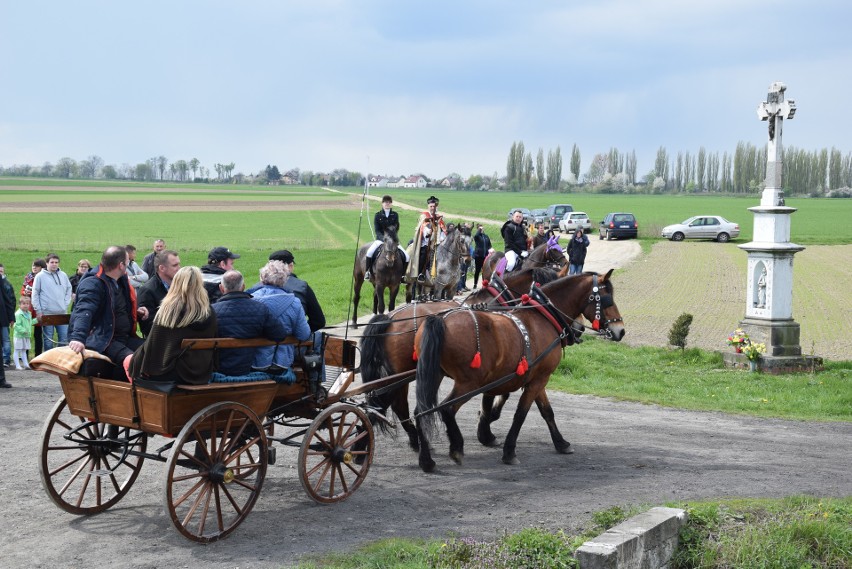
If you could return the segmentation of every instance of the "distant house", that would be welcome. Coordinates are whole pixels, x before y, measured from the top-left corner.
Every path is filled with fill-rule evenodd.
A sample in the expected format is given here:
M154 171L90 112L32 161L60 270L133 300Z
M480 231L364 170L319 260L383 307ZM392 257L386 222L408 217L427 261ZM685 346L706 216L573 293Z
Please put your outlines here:
M287 174L284 174L280 179L280 184L285 185L296 185L300 183L298 177L294 178Z
M389 178L382 176L370 176L368 179L368 187L388 187Z
M427 181L425 177L418 175L413 175L415 176L410 176L404 180L402 187L409 188L427 188Z

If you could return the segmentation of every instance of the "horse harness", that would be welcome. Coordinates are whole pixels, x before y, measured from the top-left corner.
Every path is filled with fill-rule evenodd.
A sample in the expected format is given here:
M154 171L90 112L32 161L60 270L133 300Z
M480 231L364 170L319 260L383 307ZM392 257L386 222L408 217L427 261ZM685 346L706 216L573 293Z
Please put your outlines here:
M601 322L603 309L613 306L614 302L611 294L600 294L600 287L598 283L598 275L594 273L592 290L587 305L595 303L595 316L591 327L600 334L605 335L611 339L612 333L609 328L609 324L623 321L623 318L620 317L612 319L607 319L603 321L603 332L601 329Z

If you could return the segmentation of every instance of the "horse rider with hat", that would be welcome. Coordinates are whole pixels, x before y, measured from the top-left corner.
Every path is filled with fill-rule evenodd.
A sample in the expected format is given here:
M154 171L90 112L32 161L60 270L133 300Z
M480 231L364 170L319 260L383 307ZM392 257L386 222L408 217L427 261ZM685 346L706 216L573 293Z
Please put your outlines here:
M364 277L367 281L372 279L372 269L376 254L379 248L383 243L386 231L391 230L398 236L400 226L397 212L392 209L393 198L389 195L382 196L382 209L377 212L374 217L374 227L375 239L368 249L365 256L366 266L366 272ZM408 254L402 246L397 246L403 255L406 266L410 260Z
M447 231L442 214L438 213L439 198L431 195L427 200L427 210L421 213L414 235L412 261L409 265L407 275L409 279L416 279L421 282L425 280L427 263L432 266L428 268L434 277L435 271L435 250L438 244L443 241Z

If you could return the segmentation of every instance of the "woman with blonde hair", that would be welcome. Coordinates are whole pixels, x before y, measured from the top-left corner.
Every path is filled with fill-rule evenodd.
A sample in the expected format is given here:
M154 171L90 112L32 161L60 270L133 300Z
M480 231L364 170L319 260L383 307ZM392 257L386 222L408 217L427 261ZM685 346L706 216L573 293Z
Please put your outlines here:
M212 372L216 370L215 352L211 350L193 350L181 349L181 341L187 338L211 338L216 336L217 325L215 313L210 306L201 271L196 267L183 267L175 274L168 291L154 319L153 326L143 345L135 352L129 367L129 376L136 381L158 383L157 388L168 392L176 383L204 384L209 382Z

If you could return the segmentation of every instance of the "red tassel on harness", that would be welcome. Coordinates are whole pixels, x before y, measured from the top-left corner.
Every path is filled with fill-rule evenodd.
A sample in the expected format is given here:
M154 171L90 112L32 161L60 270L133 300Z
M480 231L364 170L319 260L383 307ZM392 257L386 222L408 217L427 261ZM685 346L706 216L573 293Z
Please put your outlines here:
M522 294L521 299L522 304L528 304L530 300L530 296L527 294Z
M480 352L477 352L474 356L470 364L470 368L477 369L481 368L481 356Z
M412 360L416 362L418 360L418 356L417 352L416 347L413 349Z
M517 367L516 372L517 375L523 375L527 372L529 367L526 357L522 357Z
M592 328L597 331L598 330L600 329L600 322L598 319L594 319L592 323Z
M490 286L490 282L487 280L483 280L482 282L482 286L483 288L487 288Z

